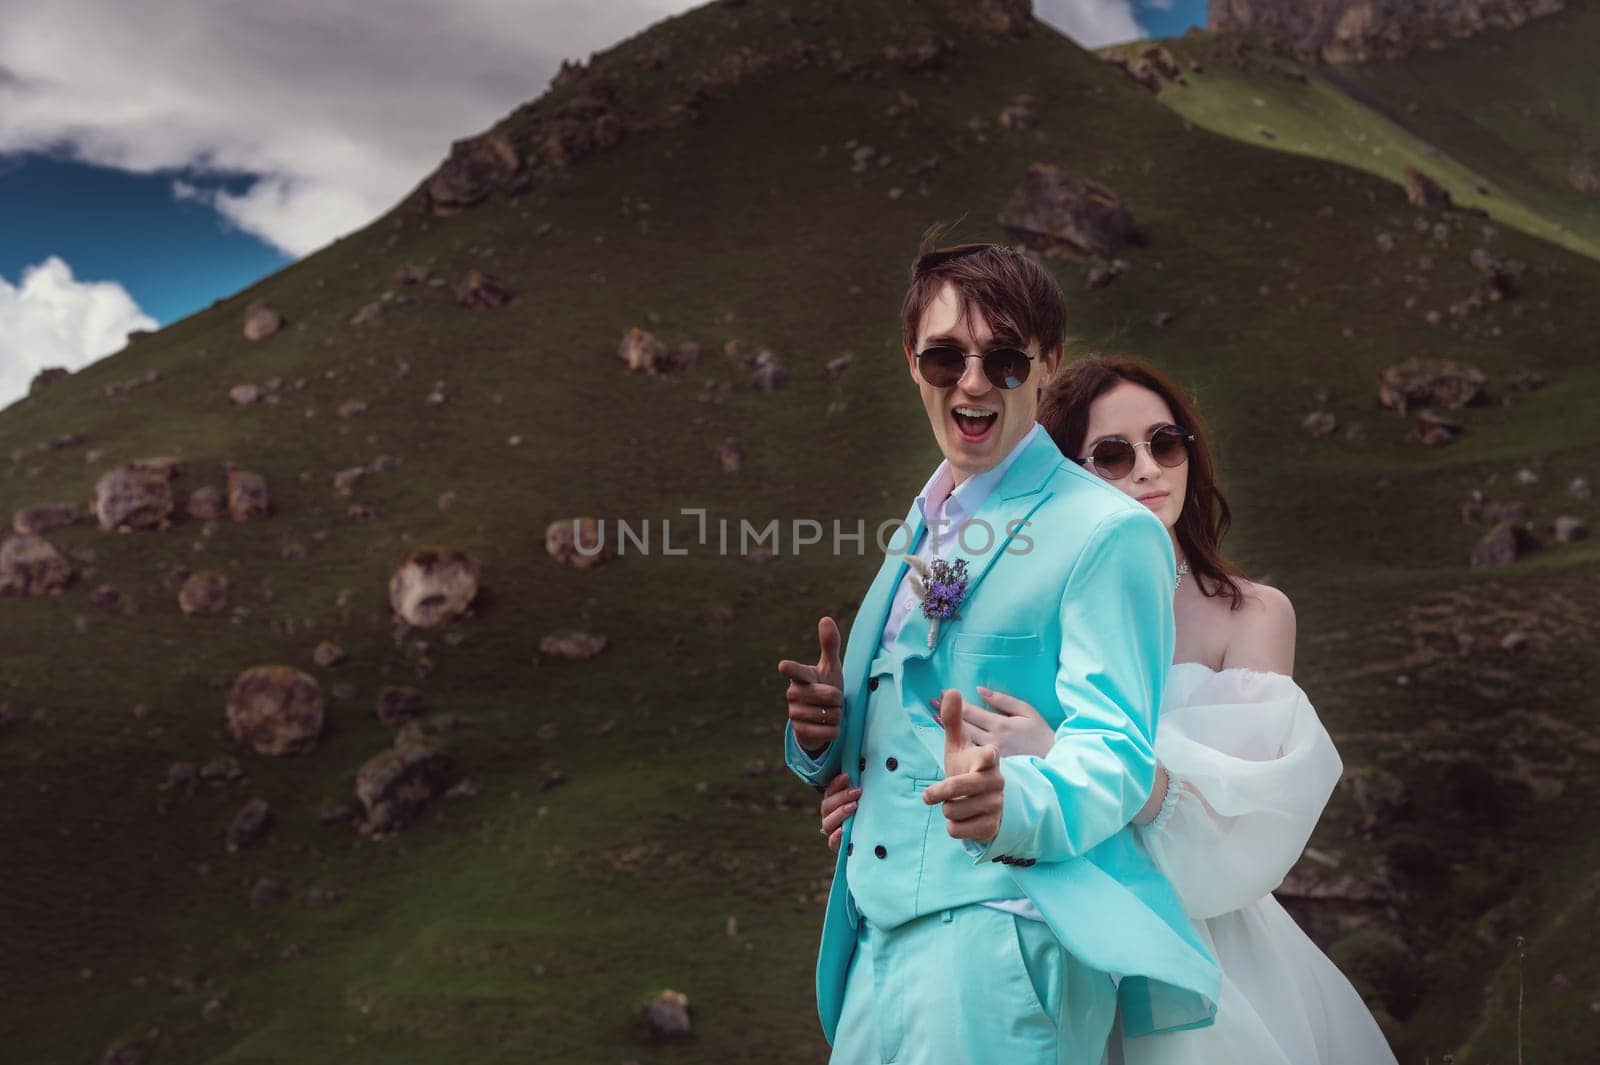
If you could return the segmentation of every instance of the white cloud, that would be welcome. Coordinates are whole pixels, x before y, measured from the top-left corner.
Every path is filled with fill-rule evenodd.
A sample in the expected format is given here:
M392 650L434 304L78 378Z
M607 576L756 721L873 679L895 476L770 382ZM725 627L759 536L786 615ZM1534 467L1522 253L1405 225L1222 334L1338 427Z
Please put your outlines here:
M122 348L131 330L157 328L158 322L143 313L122 285L114 282L88 282L76 280L69 265L58 257L52 256L24 270L17 286L0 276L0 409L25 396L34 374L46 367L63 366L73 371Z
M65 148L84 161L143 173L190 168L189 180L173 187L175 197L210 203L233 223L293 255L302 255L370 221L390 207L446 156L451 140L480 131L544 90L562 58L584 57L692 5L684 0L622 0L600 4L576 0L394 0L368 5L302 0L55 0L38 4L7 5L0 53L0 154ZM259 179L242 193L230 193L204 176Z
M1092 48L1144 38L1149 35L1136 19L1131 0L1035 0L1035 13L1039 19L1057 28L1085 48Z
M562 58L583 58L690 6L691 0L389 0L370 4L297 0L54 0L49 3L6 4L0 53L0 153L65 149L84 161L144 173L186 168L185 180L173 184L174 197L210 204L235 225L298 257L384 213L446 156L450 140L480 131L544 90ZM1129 0L1038 0L1038 16L1089 47L1145 36ZM236 190L240 175L257 179L241 193Z

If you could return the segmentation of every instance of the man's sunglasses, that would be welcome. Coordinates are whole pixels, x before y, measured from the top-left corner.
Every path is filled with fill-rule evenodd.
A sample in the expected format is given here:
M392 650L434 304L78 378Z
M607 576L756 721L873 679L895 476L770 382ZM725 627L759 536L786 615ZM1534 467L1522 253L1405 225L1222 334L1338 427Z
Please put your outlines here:
M1175 424L1157 428L1149 440L1135 444L1119 437L1109 437L1098 441L1087 458L1075 459L1081 465L1087 465L1106 480L1118 480L1128 475L1135 467L1137 446L1147 447L1153 459L1161 466L1171 468L1179 466L1188 460L1194 436Z
M965 372L967 359L979 357L985 377L997 388L1007 390L1019 387L1026 381L1031 369L1032 356L1016 348L1002 347L991 349L979 355L969 354L957 347L941 345L927 348L916 355L919 371L924 381L934 388L947 388L956 385Z

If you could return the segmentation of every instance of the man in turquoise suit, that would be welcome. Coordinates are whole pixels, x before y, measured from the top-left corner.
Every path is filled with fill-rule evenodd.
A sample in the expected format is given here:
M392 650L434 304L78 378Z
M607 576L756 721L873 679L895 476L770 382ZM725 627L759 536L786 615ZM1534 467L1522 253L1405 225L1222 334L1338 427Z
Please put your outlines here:
M1040 391L1061 360L1065 303L1050 273L1011 249L979 243L927 252L915 263L902 321L907 364L945 458L911 508L858 612L840 668L838 631L830 617L819 621L819 664L780 663L790 682L785 760L800 778L819 788L842 770L862 790L855 814L845 822L820 946L816 984L819 1012L835 1063L926 1065L1100 1065L1116 1017L1125 1037L1210 1024L1218 990L1219 970L1128 826L1154 784L1156 715L1172 656L1175 559L1169 537L1154 514L1063 457L1034 419ZM1048 756L1005 756L963 738L961 696L977 704L979 684L1027 700L1058 728Z

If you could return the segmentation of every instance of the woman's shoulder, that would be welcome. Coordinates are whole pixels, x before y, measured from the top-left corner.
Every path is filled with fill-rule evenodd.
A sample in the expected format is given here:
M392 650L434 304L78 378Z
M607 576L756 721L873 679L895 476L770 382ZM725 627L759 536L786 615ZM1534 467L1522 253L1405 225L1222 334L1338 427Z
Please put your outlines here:
M1242 594L1238 609L1231 612L1227 643L1223 657L1223 665L1287 674L1292 674L1296 633L1295 613L1291 601L1281 590L1266 584L1241 579L1238 583Z

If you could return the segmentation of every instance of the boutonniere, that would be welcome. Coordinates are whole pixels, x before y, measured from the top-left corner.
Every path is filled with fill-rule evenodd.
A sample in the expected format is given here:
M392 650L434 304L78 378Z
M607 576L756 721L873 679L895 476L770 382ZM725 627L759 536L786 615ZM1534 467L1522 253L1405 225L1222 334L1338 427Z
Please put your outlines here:
M935 648L942 620L958 618L956 610L964 598L968 586L967 559L958 559L953 562L935 558L931 563L919 557L908 555L907 562L915 571L910 578L911 587L922 602L922 615L929 619L928 648Z

